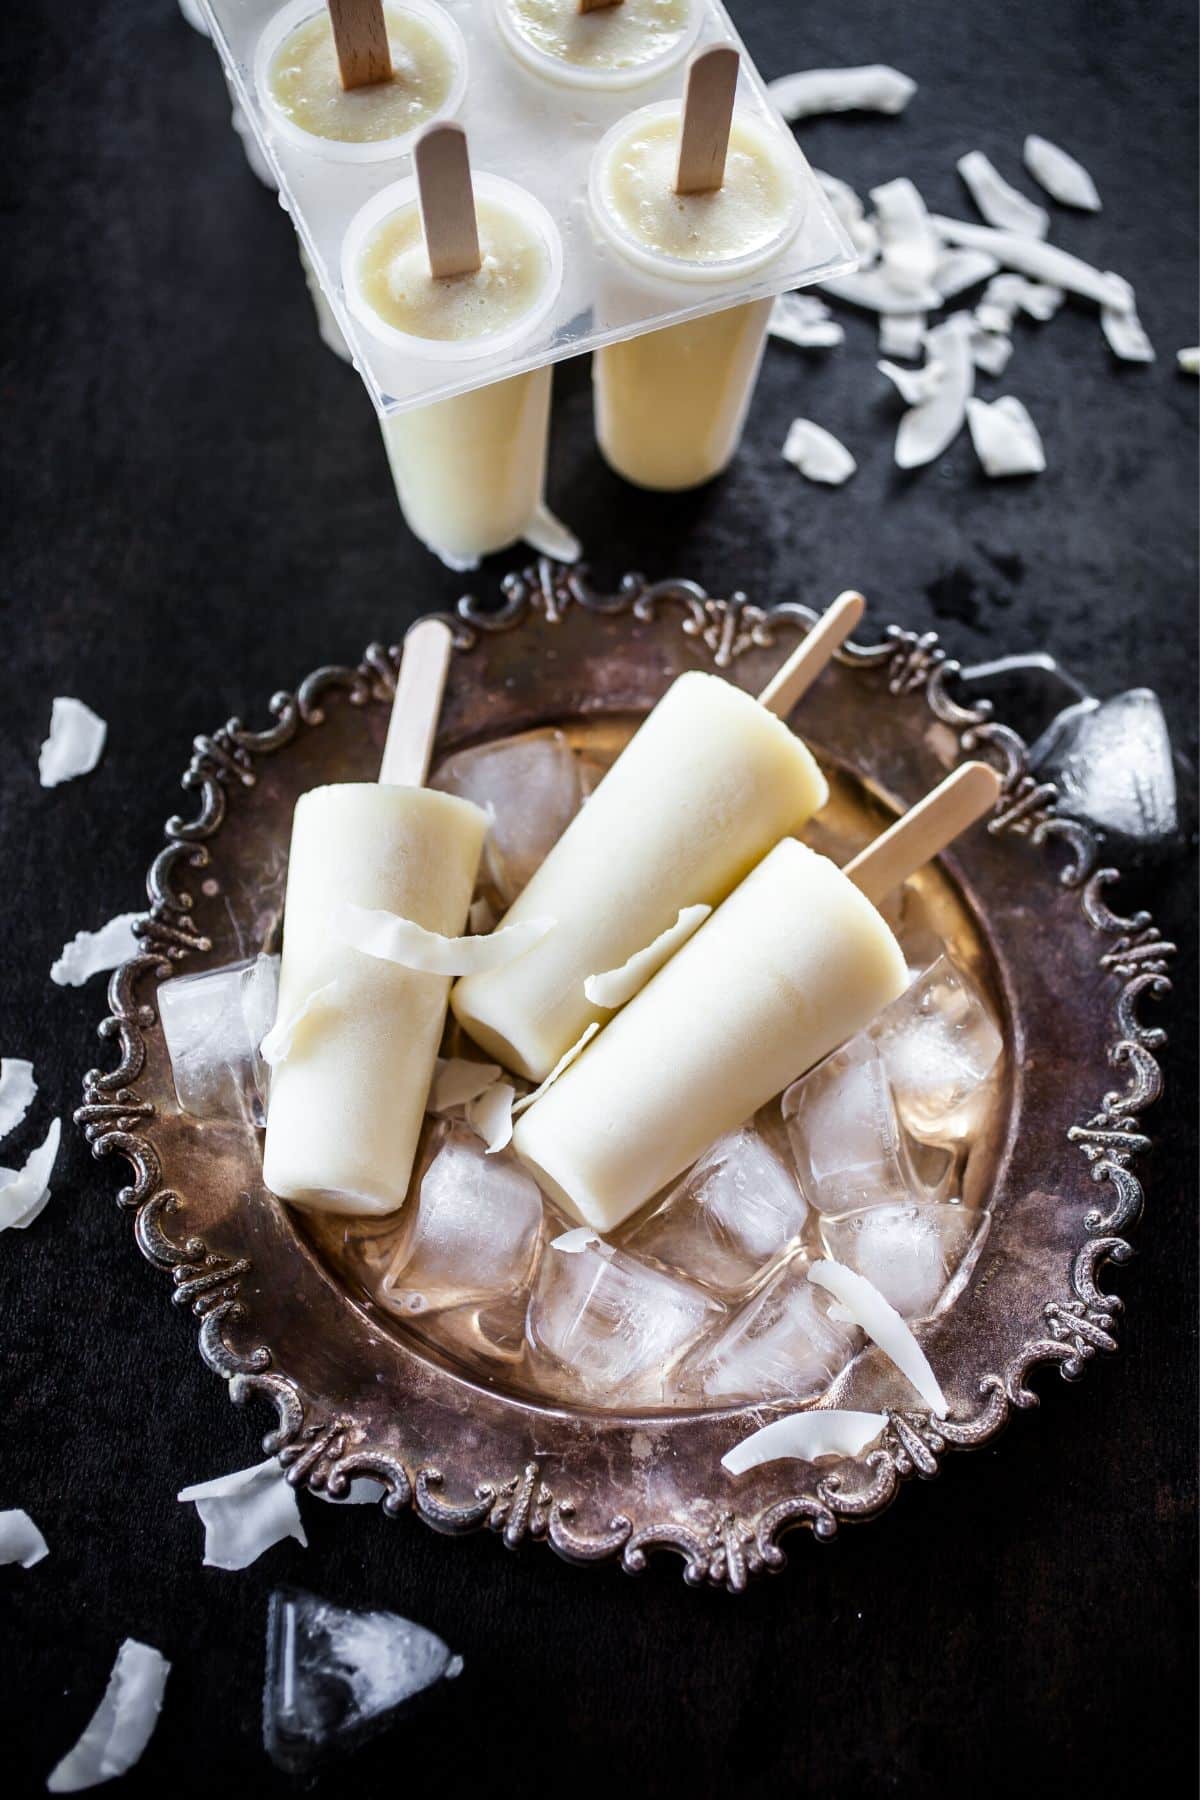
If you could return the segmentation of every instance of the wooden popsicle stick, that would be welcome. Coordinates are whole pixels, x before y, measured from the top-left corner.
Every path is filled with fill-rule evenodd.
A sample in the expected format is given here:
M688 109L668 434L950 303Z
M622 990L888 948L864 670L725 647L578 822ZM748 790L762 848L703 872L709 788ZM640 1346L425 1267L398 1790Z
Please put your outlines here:
M857 627L865 610L865 600L858 591L848 590L839 596L818 620L800 644L784 662L758 696L760 704L779 718L786 718L798 700L823 670L836 651Z
M675 191L681 195L719 190L723 182L739 63L738 51L729 46L714 46L696 55L689 64L686 80Z
M417 141L413 153L423 231L431 272L435 278L449 277L478 271L481 261L466 134L458 124L441 123L429 127Z
M379 778L381 784L422 787L426 780L436 734L453 641L451 630L439 619L431 618L418 621L406 634Z
M959 767L846 865L843 871L874 904L881 899L956 838L959 834L994 807L1002 789L1002 779L990 765L975 760Z
M578 0L577 12L581 15L600 10L604 10L621 3L621 0Z
M382 0L327 0L342 87L349 90L392 80L393 70L383 11Z

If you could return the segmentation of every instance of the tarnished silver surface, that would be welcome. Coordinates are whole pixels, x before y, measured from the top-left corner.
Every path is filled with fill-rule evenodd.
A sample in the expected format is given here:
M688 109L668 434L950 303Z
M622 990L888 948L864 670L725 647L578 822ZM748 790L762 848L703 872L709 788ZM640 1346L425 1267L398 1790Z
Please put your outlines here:
M722 1452L781 1407L633 1417L551 1408L475 1380L380 1321L338 1280L262 1185L258 1142L243 1126L200 1124L179 1114L153 1000L157 982L199 958L214 966L261 947L278 926L292 801L322 779L371 779L378 767L399 650L372 646L357 669L326 667L271 701L272 724L256 732L236 719L197 743L182 785L199 799L194 817L173 817L147 879L150 908L137 927L143 952L112 974L102 1035L113 1067L88 1070L76 1119L97 1156L121 1155L133 1172L117 1199L133 1216L136 1242L198 1319L200 1351L236 1402L262 1397L277 1414L263 1448L280 1456L293 1483L339 1495L364 1472L385 1484L384 1511L410 1508L448 1535L489 1526L511 1547L542 1538L571 1561L617 1560L633 1573L660 1547L682 1556L685 1581L743 1589L750 1574L783 1566L782 1535L803 1523L820 1539L883 1510L909 1475L933 1476L945 1451L985 1443L1014 1410L1037 1405L1027 1377L1044 1362L1075 1380L1097 1352L1114 1350L1121 1301L1099 1285L1105 1264L1124 1262L1143 1193L1132 1164L1149 1145L1138 1118L1160 1094L1162 1030L1142 1020L1143 1003L1166 995L1172 950L1143 912L1124 919L1107 902L1119 872L1099 865L1094 833L1061 812L1055 788L1030 776L1024 742L979 706L955 699L955 665L934 636L890 628L879 643L848 646L804 702L803 731L821 755L893 808L911 802L963 754L988 756L1006 777L996 816L945 860L958 906L1007 1020L1008 1086L989 1161L993 1221L986 1248L955 1307L918 1330L951 1401L948 1419L895 1411L881 1444L862 1458L812 1466L778 1461L734 1480L719 1467ZM685 667L718 667L753 692L815 615L797 604L765 611L740 596L713 600L692 582L625 579L612 595L545 561L505 583L499 609L462 600L439 751L544 724L644 713ZM866 1354L836 1384L836 1404L871 1406L880 1370Z

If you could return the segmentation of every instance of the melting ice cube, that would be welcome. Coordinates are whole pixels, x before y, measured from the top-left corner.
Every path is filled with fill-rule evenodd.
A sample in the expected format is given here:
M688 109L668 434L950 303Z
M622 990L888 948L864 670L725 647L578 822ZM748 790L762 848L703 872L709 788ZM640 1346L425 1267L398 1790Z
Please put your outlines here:
M577 812L582 798L579 770L572 748L561 731L545 731L501 741L457 753L443 763L429 785L472 801L491 813L492 821L484 854L487 873L504 903L509 905L529 880Z
M279 957L262 955L255 959L162 982L157 993L158 1008L180 1108L200 1119L242 1118L259 1127L264 1123L265 1072L257 1048L273 1021L278 983Z
M800 1403L820 1394L854 1355L863 1341L858 1330L829 1317L827 1298L807 1280L807 1259L795 1256L782 1264L737 1312L699 1345L683 1363L673 1384L683 1400L736 1402L786 1398Z
M839 1218L822 1218L820 1227L822 1240L830 1258L862 1275L875 1286L904 1318L922 1318L931 1314L969 1250L981 1243L988 1222L986 1214L959 1205L935 1203L898 1203L851 1212Z
M399 1313L420 1314L519 1292L529 1280L541 1240L543 1211L540 1192L529 1173L504 1153L487 1156L484 1144L466 1127L455 1127L446 1137L423 1176L415 1202L415 1219L382 1283L382 1301Z
M654 1213L629 1236L626 1246L702 1283L720 1289L736 1289L753 1279L768 1261L801 1234L809 1208L793 1176L756 1128L750 1123L718 1140L687 1174Z
M894 1106L886 1068L876 1045L862 1033L790 1087L783 1096L783 1113L802 1188L810 1203L821 1213L835 1213L909 1197L916 1184Z
M998 1062L1004 1044L1000 1034L976 986L944 955L911 983L907 990L876 1019L870 1030L888 1076L899 1118L914 1137L928 1142L951 1143L963 1140L976 1126L983 1085Z
M719 1317L722 1309L699 1289L597 1239L576 1251L546 1250L527 1314L527 1334L535 1351L552 1360L547 1383L577 1397L620 1406L660 1403L665 1396L669 1371L705 1327Z
M1177 787L1169 734L1158 698L1150 689L1135 689L1103 702L1086 699L1060 713L1032 748L1028 760L1040 779L1053 781L1060 789L1062 811L1100 827L1114 850L1129 857L1175 849L1179 836Z
M301 1590L281 1589L271 1594L267 1635L267 1673L264 1694L263 1735L267 1752L278 1766L291 1773L303 1773L327 1752L348 1750L391 1721L397 1710L445 1679L459 1674L463 1664L434 1633L391 1612L343 1610Z

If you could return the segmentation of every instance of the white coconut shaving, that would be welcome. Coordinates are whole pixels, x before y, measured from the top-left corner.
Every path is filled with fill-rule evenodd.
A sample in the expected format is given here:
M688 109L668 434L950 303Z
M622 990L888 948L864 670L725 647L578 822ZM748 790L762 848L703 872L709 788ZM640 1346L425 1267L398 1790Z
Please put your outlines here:
M880 372L893 382L906 405L911 407L921 405L933 397L944 378L944 364L931 360L919 369L906 369L886 360L882 360L876 365Z
M821 1260L809 1265L808 1280L833 1296L849 1319L863 1330L904 1375L935 1415L943 1418L948 1410L946 1399L926 1357L907 1323L871 1282L861 1275L832 1260Z
M987 252L973 249L942 249L934 272L933 281L943 301L947 302L996 275L999 265L996 259Z
M939 377L928 397L910 409L899 422L894 453L896 465L905 469L923 466L935 460L951 444L966 420L966 402L974 390L974 365L971 352L971 318L967 313L956 313L926 334L930 363L939 370Z
M542 940L554 927L554 919L542 917L503 927L487 936L444 937L390 911L364 908L351 902L341 902L331 914L331 928L335 936L360 952L419 972L458 977L493 970L509 964Z
M558 1060L539 1086L516 1102L512 1109L514 1118L531 1107L548 1091L577 1059L600 1030L599 1022L591 1022L579 1038Z
M96 932L80 931L66 944L50 971L51 980L61 986L81 986L96 973L110 971L140 953L141 946L132 928L144 915L131 912L116 916Z
M899 356L911 359L917 359L922 353L928 322L926 313L898 314L880 314L878 337L878 348L881 355L886 357Z
M836 347L844 341L844 328L833 319L827 307L816 296L787 293L776 297L767 328L772 336L805 349L820 349Z
M49 1552L45 1538L28 1513L21 1509L0 1510L0 1565L20 1564L22 1568L29 1569L46 1557Z
M1006 335L981 328L976 320L971 332L970 343L972 360L976 368L992 376L998 376L1003 373L1013 353L1013 341Z
M468 1124L484 1141L486 1155L496 1154L507 1147L511 1141L513 1130L513 1105L516 1095L515 1088L508 1082L498 1082L490 1085L464 1107L464 1115Z
M881 263L873 267L827 279L820 284L823 293L866 310L886 315L890 313L909 315L916 311L935 311L941 306L941 298L933 284L918 290L898 285L889 269Z
M1120 307L1101 307L1101 327L1106 340L1116 356L1123 360L1148 364L1156 360L1154 349L1137 315L1134 289L1119 276L1113 276L1112 280L1120 282L1125 292L1125 304Z
M24 1059L0 1059L0 1141L17 1128L25 1116L37 1092L32 1063Z
M177 1495L177 1501L194 1504L205 1529L204 1565L230 1571L244 1569L279 1541L291 1538L308 1547L294 1489L288 1484L280 1460L274 1456L260 1464L181 1490Z
M426 1110L434 1114L443 1114L476 1099L498 1080L501 1074L500 1065L478 1062L471 1059L453 1057L437 1059L434 1078Z
M1040 239L1047 235L1050 222L1047 211L1029 199L1005 180L983 152L971 151L958 159L957 167L978 209L988 223L998 229Z
M1123 287L1118 278L1100 271L1073 255L1041 240L934 214L932 224L947 243L988 251L1006 268L1027 275L1037 281L1072 292L1102 305L1122 306Z
M833 435L810 420L798 418L791 422L782 450L782 456L809 480L827 485L840 486L854 474L857 464L851 452Z
M870 196L875 205L882 267L896 289L916 296L936 290L934 277L942 252L922 197L915 185L908 178L899 178L871 189Z
M732 1475L739 1475L764 1464L785 1459L813 1463L820 1457L858 1455L881 1434L888 1424L888 1414L831 1409L793 1414L773 1421L742 1440L721 1458L722 1466Z
M1039 322L1047 322L1057 313L1065 298L1064 291L1059 287L1031 280L1020 274L1005 272L991 279L975 310L975 319L981 329L996 333L1010 333L1018 311Z
M336 979L323 985L309 994L295 1011L285 1018L278 1018L259 1043L259 1055L272 1070L282 1064L291 1053L297 1033L302 1024L316 1012L335 1006L340 986Z
M29 1154L20 1170L0 1168L0 1229L25 1229L34 1222L44 1209L50 1197L50 1183L59 1149L61 1136L61 1121L56 1118L52 1122L45 1140Z
M80 1739L54 1769L45 1784L51 1793L78 1792L118 1777L128 1771L140 1758L157 1724L170 1665L157 1649L132 1639L125 1639L118 1652L104 1697Z
M1074 158L1055 144L1033 133L1024 139L1023 160L1028 171L1051 196L1061 204L1093 212L1101 211L1102 205L1096 185L1087 170Z
M1176 361L1182 372L1195 376L1200 376L1200 346L1193 346L1180 349L1176 352Z
M485 897L473 901L468 912L468 925L471 933L485 935L493 931L496 923L496 915L489 901Z
M564 1232L550 1242L550 1248L565 1254L580 1254L593 1244L601 1244L602 1241L596 1232L587 1227L577 1227Z
M84 703L75 698L58 696L53 699L49 734L42 744L39 753L39 779L42 786L48 788L91 772L97 765L103 752L107 731L106 722Z
M592 1004L608 1010L614 1010L626 1004L694 933L712 911L711 905L701 903L680 909L675 921L650 943L630 956L620 967L600 974L589 975L584 982L585 997Z
M524 540L537 552L560 562L569 564L578 562L583 547L577 537L542 502L522 534Z
M886 64L837 69L818 69L799 72L778 78L768 85L768 92L784 117L792 121L817 115L850 111L872 111L892 115L901 113L917 90L917 82Z
M877 258L879 250L879 236L874 220L867 220L862 201L852 186L840 178L815 168L813 172L835 214L859 255L863 265L868 265Z
M967 401L968 424L973 445L985 473L992 479L1041 473L1046 467L1044 450L1038 430L1023 403L1014 396L1003 396L989 403L973 398Z

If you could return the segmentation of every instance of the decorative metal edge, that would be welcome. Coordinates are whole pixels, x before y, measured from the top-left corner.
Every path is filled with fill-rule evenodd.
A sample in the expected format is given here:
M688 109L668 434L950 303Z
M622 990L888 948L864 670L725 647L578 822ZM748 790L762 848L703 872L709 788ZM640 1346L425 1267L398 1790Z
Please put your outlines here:
M1130 1260L1133 1248L1122 1235L1141 1214L1144 1190L1129 1164L1151 1146L1138 1117L1163 1091L1157 1052L1167 1035L1138 1018L1140 1002L1170 993L1167 964L1174 951L1144 911L1124 919L1104 899L1120 871L1099 866L1099 842L1088 825L1060 812L1058 790L1029 771L1026 745L1015 731L992 720L990 702L964 706L950 690L960 666L944 652L936 635L891 626L878 645L845 644L838 660L880 674L892 695L923 693L933 717L956 731L962 751L992 756L1005 780L989 829L1067 848L1059 882L1079 891L1082 916L1104 942L1097 967L1119 981L1108 1061L1128 1084L1105 1093L1093 1117L1067 1130L1106 1196L1083 1220L1089 1236L1071 1262L1071 1301L1047 1300L1033 1336L1003 1371L980 1378L978 1411L958 1421L913 1411L893 1412L878 1447L749 1518L703 1499L690 1508L691 1525L672 1519L638 1526L620 1514L598 1535L576 1530L574 1501L550 1490L534 1460L514 1474L480 1482L465 1503L445 1498L442 1471L362 1449L353 1420L319 1416L295 1382L277 1369L270 1347L254 1342L240 1289L251 1263L209 1251L202 1238L172 1239L164 1225L185 1203L161 1183L161 1165L145 1129L155 1110L133 1088L145 1062L145 1031L156 1022L154 1008L137 997L142 980L162 977L187 956L212 947L195 927L185 873L203 869L233 793L256 782L255 760L287 746L303 727L322 722L322 699L340 691L354 706L392 698L401 648L371 644L357 668L324 666L269 702L274 724L255 732L234 717L211 736L198 736L181 786L200 795L196 817L168 819L165 844L147 871L148 912L133 929L146 949L112 973L100 1038L117 1043L117 1066L87 1071L75 1120L96 1157L121 1154L134 1170L117 1203L134 1211L134 1237L144 1256L171 1276L174 1301L198 1317L200 1353L238 1405L255 1396L273 1404L278 1422L263 1440L265 1453L279 1455L290 1483L342 1497L354 1476L368 1475L383 1484L382 1509L392 1516L410 1507L433 1529L453 1535L488 1527L510 1548L541 1540L570 1562L618 1559L626 1573L640 1573L655 1549L681 1556L684 1581L743 1591L750 1576L784 1567L783 1534L804 1525L820 1542L834 1538L842 1521L870 1519L889 1505L908 1478L932 1479L947 1450L976 1448L994 1437L1013 1413L1039 1405L1028 1376L1045 1363L1076 1381L1096 1354L1114 1352L1121 1299L1097 1286L1101 1269ZM749 649L773 647L779 627L805 633L818 615L798 602L763 609L741 593L715 599L694 582L625 576L611 595L594 590L585 571L542 560L504 579L498 608L464 596L446 619L463 654L484 635L511 630L533 618L553 628L572 610L651 621L668 610L724 670Z

